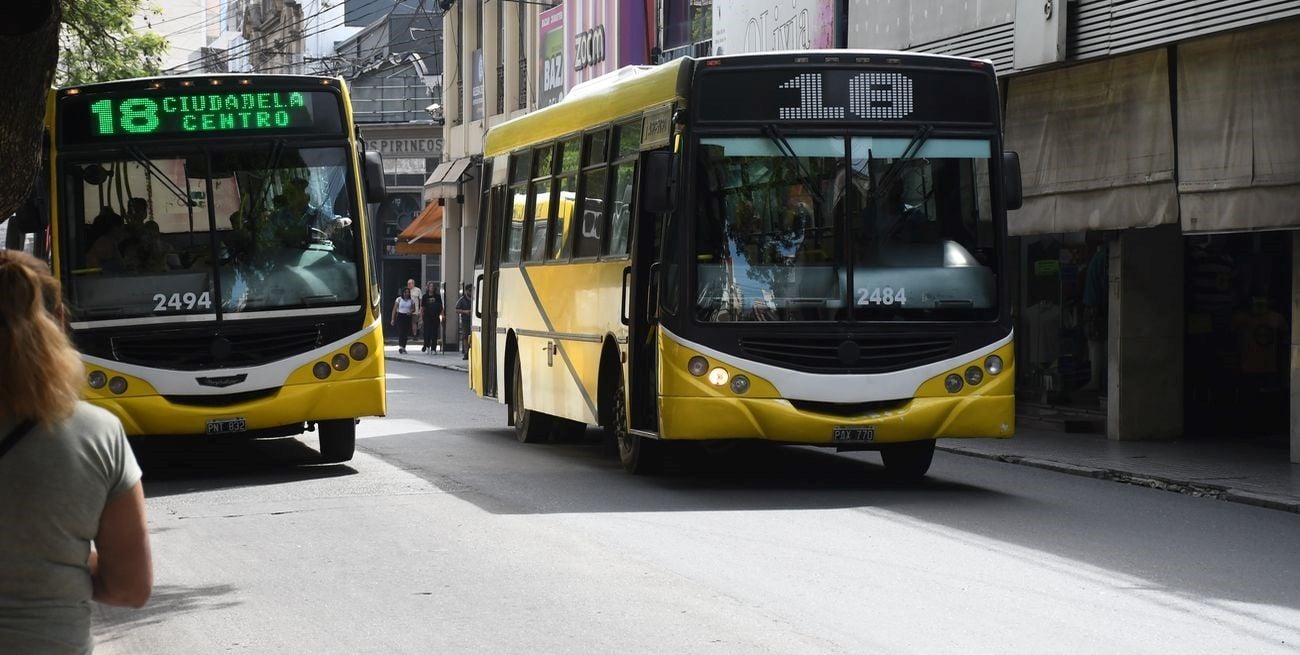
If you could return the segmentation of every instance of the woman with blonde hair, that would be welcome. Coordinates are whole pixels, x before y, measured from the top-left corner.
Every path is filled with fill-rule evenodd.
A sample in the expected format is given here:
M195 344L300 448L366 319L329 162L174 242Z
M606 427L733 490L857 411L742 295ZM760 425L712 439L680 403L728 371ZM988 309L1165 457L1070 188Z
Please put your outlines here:
M110 413L77 399L85 371L62 325L63 312L59 285L42 261L20 251L0 250L0 653L89 653L94 648L90 630L91 600L110 605L141 607L152 591L152 568L140 471L120 422Z

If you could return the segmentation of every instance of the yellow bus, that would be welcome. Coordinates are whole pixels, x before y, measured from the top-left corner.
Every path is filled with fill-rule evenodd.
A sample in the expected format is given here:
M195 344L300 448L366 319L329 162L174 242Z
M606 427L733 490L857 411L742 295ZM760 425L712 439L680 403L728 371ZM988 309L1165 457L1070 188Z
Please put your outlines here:
M595 424L616 440L622 465L631 472L653 471L675 443L743 439L880 452L887 473L908 480L928 471L937 437L1010 437L1014 430L1014 371L1005 212L1021 204L1019 162L1014 153L1003 153L996 74L988 61L906 53L838 50L687 58L652 67L629 68L579 86L562 102L492 128L486 137L471 346L470 387L509 406L508 419L521 441L530 442ZM558 193L574 197L569 216L540 200Z
M84 397L118 415L130 436L201 435L228 437L277 437L318 431L322 460L336 462L352 458L358 417L385 415L386 401L376 253L365 204L384 198L384 182L378 153L364 153L355 136L347 90L340 78L224 74L136 79L57 89L48 103L46 167L51 266L65 287L73 336L88 369Z

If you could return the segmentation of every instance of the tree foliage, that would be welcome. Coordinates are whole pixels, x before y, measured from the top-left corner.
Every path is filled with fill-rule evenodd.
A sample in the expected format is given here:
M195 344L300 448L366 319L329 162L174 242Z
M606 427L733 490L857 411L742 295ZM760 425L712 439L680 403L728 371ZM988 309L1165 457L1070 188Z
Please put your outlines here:
M64 16L64 28L61 38L60 57L57 74L58 85L69 85L160 74L161 60L168 47L166 39L161 35L147 31L137 31L132 24L132 18L146 10L155 13L159 11L156 7L146 5L145 0L62 0Z

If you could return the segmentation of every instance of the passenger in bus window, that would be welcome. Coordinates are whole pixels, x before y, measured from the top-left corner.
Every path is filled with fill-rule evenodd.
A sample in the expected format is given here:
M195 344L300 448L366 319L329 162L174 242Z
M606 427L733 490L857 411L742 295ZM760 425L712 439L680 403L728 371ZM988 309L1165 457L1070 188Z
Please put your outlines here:
M45 264L25 252L0 250L0 352L0 371L40 371L40 375L0 375L0 533L0 651L7 653L88 653L93 649L91 600L110 605L142 607L152 592L153 574L140 470L119 420L113 414L78 399L85 375L79 356L64 331L60 287Z
M92 225L92 231L99 235L93 241L86 255L86 267L99 268L106 272L115 273L123 271L124 264L121 247L127 236L127 232L123 218L109 207L105 207L95 219Z

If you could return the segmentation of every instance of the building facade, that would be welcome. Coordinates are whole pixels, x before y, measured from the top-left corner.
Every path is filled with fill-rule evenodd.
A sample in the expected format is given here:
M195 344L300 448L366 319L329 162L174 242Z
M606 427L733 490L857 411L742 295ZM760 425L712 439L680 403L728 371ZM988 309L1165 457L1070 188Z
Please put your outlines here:
M486 3L444 0L445 106L441 107L447 160L425 180L426 198L442 205L442 263L446 292L453 303L460 287L472 283L473 260L478 230L479 201L484 137L489 128L535 109L559 102L574 85L625 66L650 63L656 0L600 0L558 3L551 7L536 3L510 1Z

